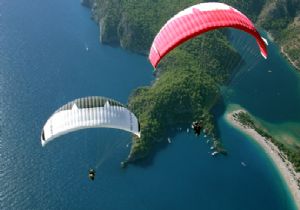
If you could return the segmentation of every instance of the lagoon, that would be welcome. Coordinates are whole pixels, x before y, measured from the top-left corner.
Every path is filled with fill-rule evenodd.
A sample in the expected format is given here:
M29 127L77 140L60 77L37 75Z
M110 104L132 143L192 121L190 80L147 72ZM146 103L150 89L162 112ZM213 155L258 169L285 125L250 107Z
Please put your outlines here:
M295 209L289 193L278 172L263 150L225 122L223 117L219 116L218 123L224 144L230 154L226 157L222 156L212 157L209 145L204 137L197 138L190 133L182 132L172 138L172 143L158 151L151 161L144 165L130 165L126 170L120 169L120 161L125 159L130 150L126 146L132 137L125 132L106 129L85 130L65 136L43 148L40 143L40 131L46 120L53 111L63 104L75 98L91 95L103 95L126 103L131 92L137 87L151 84L153 79L151 66L145 57L133 54L118 48L100 45L98 41L98 27L90 18L90 11L81 6L79 2L70 0L62 1L58 0L46 1L29 0L11 1L0 0L0 156L0 197L1 209L188 209ZM271 111L265 113L262 107L270 107L265 105L256 106L247 101L246 90L232 101L238 103L268 122L279 121L286 122L290 119L299 122L299 118L289 115L284 118L273 119ZM88 168L97 166L97 176L95 182L90 182L87 177ZM262 80L256 88L261 88L266 81ZM242 84L251 91L251 82L248 86ZM298 93L287 91L296 97ZM286 86L278 85L283 91ZM288 80L292 88L295 84ZM278 49L272 49L276 55ZM240 164L245 161L246 167ZM286 96L287 101L292 99Z

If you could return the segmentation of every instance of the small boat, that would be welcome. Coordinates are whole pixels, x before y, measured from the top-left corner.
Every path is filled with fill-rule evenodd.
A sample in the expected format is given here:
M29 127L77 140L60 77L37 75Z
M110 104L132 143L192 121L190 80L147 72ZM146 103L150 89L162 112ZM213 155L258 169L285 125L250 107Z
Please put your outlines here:
M212 146L209 148L212 150L215 148Z
M217 150L216 152L215 150L214 152L210 154L213 156L214 156L218 154Z
M241 162L241 165L245 167L247 165L243 162Z
M189 128L187 128L187 133L189 133Z
M128 164L126 161L122 161L121 164L120 162L121 168L126 168Z
M169 138L167 139L169 143L171 143L171 139Z
M84 45L87 52L89 50L88 45L86 43Z

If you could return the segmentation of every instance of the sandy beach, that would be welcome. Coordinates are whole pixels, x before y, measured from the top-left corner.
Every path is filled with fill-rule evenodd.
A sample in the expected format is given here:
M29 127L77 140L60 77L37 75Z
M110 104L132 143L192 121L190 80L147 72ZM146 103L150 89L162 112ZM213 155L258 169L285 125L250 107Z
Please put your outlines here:
M280 50L281 52L288 60L296 69L300 71L300 66L299 66L293 61L292 60L286 52L285 52L283 47L281 46Z
M246 127L243 125L233 117L233 114L238 113L242 111L246 112L245 111L240 109L226 114L226 120L235 127L250 136L258 143L271 158L277 167L285 181L290 190L291 193L294 199L298 209L300 209L300 187L298 186L298 182L300 179L300 173L296 173L296 172L292 164L287 160L287 156L282 152L269 140L262 136L253 129L251 128Z

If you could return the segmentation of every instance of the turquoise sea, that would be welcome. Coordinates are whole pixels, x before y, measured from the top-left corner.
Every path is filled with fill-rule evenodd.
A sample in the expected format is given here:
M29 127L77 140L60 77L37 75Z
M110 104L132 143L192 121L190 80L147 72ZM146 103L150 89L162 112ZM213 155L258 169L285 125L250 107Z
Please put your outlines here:
M47 119L58 107L75 98L92 95L100 95L113 98L126 103L131 92L137 87L151 84L153 80L152 69L146 58L120 49L98 44L99 27L90 19L90 11L80 5L79 1L62 0L24 0L12 1L0 0L0 209L143 209L188 209L237 210L296 209L286 186L272 162L258 145L225 122L222 114L217 118L221 137L230 155L212 157L209 143L205 137L196 138L191 133L181 132L171 139L172 143L158 151L155 156L144 165L131 165L125 170L120 168L120 162L127 157L131 136L125 132L107 129L86 130L64 136L43 148L40 143L40 133L43 125ZM299 77L280 56L277 47L271 44L270 49L270 59L257 64L257 69L247 73L245 79L232 86L232 95L225 103L225 109L234 104L240 104L272 128L285 123L288 128L298 123L300 118L299 103ZM90 182L87 177L89 167L97 167L97 176L95 182ZM267 72L270 68L272 73Z
M240 72L231 84L225 95L225 102L228 110L233 109L239 106L243 107L256 117L259 122L275 137L282 141L288 142L291 145L296 144L300 145L300 113L299 109L300 105L300 72L288 64L282 57L279 47L275 45L269 40L268 48L269 52L269 57L266 61L262 59L258 52L254 52L254 47L248 48L241 44L241 41L237 41L232 44L240 44L237 48L242 52L245 48L243 56L248 63L240 68ZM255 41L244 34L238 33L236 37L241 37L248 42L255 44ZM264 38L269 36L265 33L263 33Z

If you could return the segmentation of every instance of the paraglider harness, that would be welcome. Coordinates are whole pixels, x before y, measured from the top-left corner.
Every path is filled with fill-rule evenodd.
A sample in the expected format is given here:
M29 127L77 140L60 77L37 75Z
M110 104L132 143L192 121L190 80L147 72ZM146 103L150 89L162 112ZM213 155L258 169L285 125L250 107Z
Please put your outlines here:
M88 175L89 179L93 181L95 178L96 173L94 169L90 169Z
M196 121L192 123L192 127L194 131L194 132L198 137L200 135L201 131L201 130L203 127L201 122Z

